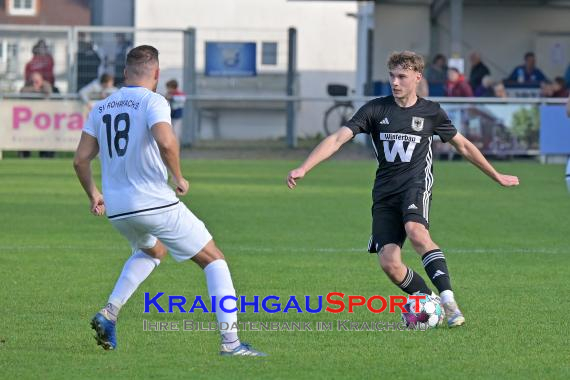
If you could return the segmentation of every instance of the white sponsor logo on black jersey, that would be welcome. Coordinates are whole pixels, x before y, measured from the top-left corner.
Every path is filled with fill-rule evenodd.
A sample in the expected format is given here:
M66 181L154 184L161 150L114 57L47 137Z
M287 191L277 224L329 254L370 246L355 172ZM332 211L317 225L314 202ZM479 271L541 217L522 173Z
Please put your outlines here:
M395 162L396 157L399 156L402 162L410 162L412 157L413 152L417 143L421 142L421 137L416 135L397 133L380 133L380 139L383 143L385 157L387 162ZM404 150L404 142L408 142L408 146ZM389 142L393 142L391 148Z
M389 121L387 117L385 117L378 123L381 125L388 125L389 123Z

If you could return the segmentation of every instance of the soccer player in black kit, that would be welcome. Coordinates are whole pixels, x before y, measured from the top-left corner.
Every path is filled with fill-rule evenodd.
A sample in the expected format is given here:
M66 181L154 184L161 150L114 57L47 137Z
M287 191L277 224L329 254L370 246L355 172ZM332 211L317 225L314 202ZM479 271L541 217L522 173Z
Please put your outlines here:
M407 236L415 250L421 257L426 273L439 293L449 327L461 326L466 321L458 307L452 290L449 272L443 252L432 240L429 233L429 211L434 180L432 170L433 153L432 148L433 135L438 135L443 142L449 142L455 150L495 181L506 188L520 184L517 177L498 173L473 144L458 132L438 103L416 96L416 88L421 79L424 66L423 58L413 51L394 52L389 58L388 65L392 95L371 100L358 110L351 120L334 134L324 139L310 154L302 165L288 174L287 183L291 189L315 166L328 158L357 134L365 133L371 136L378 162L378 167L373 191L372 222L372 235L369 242L369 252L378 253L380 266L392 281L409 295L417 292L433 294L422 277L401 262L401 249Z

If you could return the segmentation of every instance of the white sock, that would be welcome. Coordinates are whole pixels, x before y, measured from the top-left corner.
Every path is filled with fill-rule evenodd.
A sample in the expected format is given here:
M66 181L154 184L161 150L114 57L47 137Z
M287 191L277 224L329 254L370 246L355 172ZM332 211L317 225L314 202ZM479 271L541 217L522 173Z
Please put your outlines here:
M443 304L450 302L454 302L455 301L454 296L454 294L452 290L445 290L440 293L441 300Z
M110 303L118 309L122 307L132 295L138 287L160 263L160 260L152 257L146 254L141 250L137 250L126 262L113 290L108 301Z
M233 285L229 269L225 260L221 259L212 262L205 267L204 271L206 278L208 290L210 297L216 296L216 302L219 303L222 298L230 295L235 297L236 293ZM223 322L227 323L228 329L219 329L222 336L222 343L230 348L234 348L240 345L236 326L232 327L237 321L237 312L227 313L221 310L218 303L216 310L216 315L219 325ZM237 302L232 300L225 300L224 305L225 309L232 309L236 308Z

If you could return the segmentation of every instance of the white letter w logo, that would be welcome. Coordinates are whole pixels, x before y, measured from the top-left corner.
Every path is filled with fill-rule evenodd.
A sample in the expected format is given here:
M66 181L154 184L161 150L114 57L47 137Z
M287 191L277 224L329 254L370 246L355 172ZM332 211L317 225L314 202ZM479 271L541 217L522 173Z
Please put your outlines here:
M415 142L409 142L408 146L406 150L404 150L403 141L397 139L393 145L391 150L389 146L389 141L383 141L385 158L389 162L394 162L397 155L399 155L402 162L410 162L412 157L413 152L415 148L416 144Z
M416 145L421 141L421 137L419 136L396 133L381 133L379 138L383 141L384 153L385 157L388 162L394 162L397 156L399 156L402 162L410 162ZM408 142L407 148L404 150L404 141ZM394 143L390 149L390 143Z

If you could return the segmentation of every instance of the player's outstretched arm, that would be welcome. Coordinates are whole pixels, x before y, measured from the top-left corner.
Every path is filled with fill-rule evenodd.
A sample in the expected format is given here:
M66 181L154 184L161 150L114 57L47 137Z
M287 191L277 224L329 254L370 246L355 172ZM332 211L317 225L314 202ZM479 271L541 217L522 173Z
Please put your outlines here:
M487 160L476 146L472 144L469 140L459 133L458 133L449 141L459 154L460 154L486 174L501 185L507 187L516 186L520 183L518 177L499 173L494 168Z
M103 197L97 188L92 177L91 162L96 156L99 150L98 142L96 138L84 132L83 132L77 149L75 153L73 164L78 178L91 203L90 209L93 214L99 216L103 215L105 211Z
M296 185L296 180L303 178L310 170L321 162L325 160L339 150L341 146L352 139L354 135L352 131L346 127L341 127L337 132L322 140L320 144L316 147L313 150L301 166L289 172L287 179L287 184L290 189L293 189Z
M177 139L170 124L164 122L160 122L153 125L151 129L154 138L157 143L162 159L170 173L173 182L175 186L175 190L178 195L184 195L188 192L189 184L187 180L183 177L180 166L179 144Z

